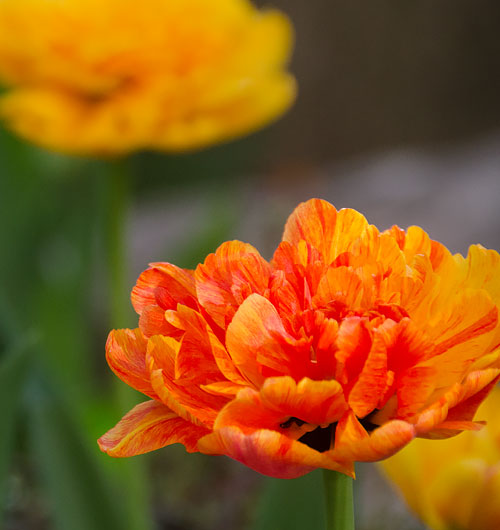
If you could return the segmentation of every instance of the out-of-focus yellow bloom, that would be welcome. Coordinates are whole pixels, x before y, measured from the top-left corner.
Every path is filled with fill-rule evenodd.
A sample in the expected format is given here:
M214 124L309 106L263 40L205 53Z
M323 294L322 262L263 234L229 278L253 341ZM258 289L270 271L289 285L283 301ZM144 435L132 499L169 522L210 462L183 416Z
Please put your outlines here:
M412 510L433 530L500 530L500 388L496 387L478 411L478 417L488 421L487 426L480 431L465 432L456 437L438 442L431 440L416 440L396 455L380 464L386 473L400 489Z
M296 82L285 70L292 44L292 30L288 19L276 10L259 11L246 0L0 0L0 82L8 88L0 100L0 113L16 132L36 143L55 150L85 154L116 154L142 148L176 151L201 147L250 132L282 114L294 100Z

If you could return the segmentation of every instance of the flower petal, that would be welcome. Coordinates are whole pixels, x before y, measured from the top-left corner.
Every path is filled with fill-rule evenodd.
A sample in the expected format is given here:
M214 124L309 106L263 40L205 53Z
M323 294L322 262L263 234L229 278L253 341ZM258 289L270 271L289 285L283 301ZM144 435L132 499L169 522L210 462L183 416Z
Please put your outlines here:
M387 458L397 452L411 441L415 436L415 430L414 426L404 421L398 420L392 420L377 428L369 434L363 428L352 412L345 415L338 423L335 435L335 448L332 456L339 460L351 461L372 462Z
M191 307L196 307L194 277L193 272L168 263L152 263L149 268L140 275L135 286L132 291L131 298L134 308L138 314L141 314L145 307L152 305L157 305L163 309L175 309L178 302Z
M265 475L277 478L295 478L303 475L318 467L341 472L354 477L354 471L352 463L343 463L333 460L328 453L321 453L300 442L291 439L275 431L262 429L246 434L236 427L226 427L210 434L201 439L198 444L200 452L207 454L224 454Z
M222 244L215 253L208 256L203 264L198 265L195 273L197 297L201 305L219 326L224 329L231 320L238 307L250 294L255 293L263 294L268 287L270 274L269 264L262 258L257 250L250 245L237 241L231 241Z
M173 336L178 338L181 335L176 328L166 321L165 316L165 309L157 305L151 305L143 307L139 320L139 327L144 335L148 337L155 335Z
M260 429L275 430L296 439L320 425L328 425L339 420L347 408L341 385L335 381L316 381L306 378L297 383L289 376L268 378L259 392L248 388L240 391L235 399L228 403L220 412L214 425L215 430L233 426L240 428L245 434Z
M193 384L190 379L178 380L175 376L175 365L176 349L183 345L175 346L172 342L177 342L168 337L154 336L149 339L148 346L148 356L151 368L151 381L158 394L159 398L176 412L180 416L186 419L197 418L193 422L197 421L209 426L213 425L219 410L227 403L228 399L220 395L215 395L204 390L197 384Z
M226 344L230 356L243 375L256 386L260 386L265 380L260 365L267 367L275 371L275 375L297 373L301 371L309 358L309 352L310 346L292 337L285 329L278 313L274 306L265 298L257 294L253 294L248 297L239 308L227 329Z
M147 340L139 329L132 330L126 329L124 330L114 330L110 332L106 344L106 358L109 365L113 371L120 379L133 388L152 398L156 398L157 396L151 385L150 378L150 373L146 363Z
M467 289L457 296L448 309L448 314L441 315L439 322L428 328L428 337L436 341L435 350L435 355L424 363L424 365L435 366L438 371L436 378L436 386L450 386L464 375L472 363L490 351L493 333L498 323L498 308L494 305L486 292Z
M199 439L208 433L208 429L196 426L180 418L173 412L162 404L153 400L136 405L130 412L126 414L118 424L99 439L98 443L101 450L115 457L126 457L146 453L174 443L182 443L188 452L197 452L197 443Z
M446 432L440 431L440 425L448 419L451 421L468 421L472 420L476 410L480 403L493 387L500 375L500 369L491 368L491 369L473 372L467 376L463 383L453 385L441 398L419 414L415 425L418 437L438 438L447 437L458 433L456 432Z
M364 216L355 210L345 209L338 211L328 202L318 199L312 199L301 204L296 208L287 221L283 236L283 241L287 241L294 245L298 245L301 240L305 240L318 250L323 257L324 262L328 265L333 262L338 255L347 250L352 243L359 237L368 224Z
M385 392L387 385L387 353L385 344L383 340L379 335L375 335L373 339L371 348L369 352L360 374L349 393L348 400L350 406L356 415L361 418L373 411L378 405Z
M363 287L363 283L360 277L349 267L342 266L340 267L330 267L320 281L317 292L313 298L313 307L321 309L329 316L331 311L335 312L335 308L340 304L345 307L347 307L351 310L360 308L364 293Z

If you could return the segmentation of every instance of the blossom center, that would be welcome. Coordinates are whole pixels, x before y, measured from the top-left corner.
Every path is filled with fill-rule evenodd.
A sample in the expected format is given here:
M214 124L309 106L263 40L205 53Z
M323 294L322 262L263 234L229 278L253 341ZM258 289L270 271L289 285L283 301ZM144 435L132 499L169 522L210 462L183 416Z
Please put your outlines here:
M319 452L322 453L332 449L335 439L335 433L338 421L325 426L317 426L317 427L305 432L298 440L298 441ZM291 417L280 424L280 428L287 429L295 426L300 428L308 423L296 417ZM370 433L379 426L370 421L371 414L368 416L359 420L360 423L367 432Z

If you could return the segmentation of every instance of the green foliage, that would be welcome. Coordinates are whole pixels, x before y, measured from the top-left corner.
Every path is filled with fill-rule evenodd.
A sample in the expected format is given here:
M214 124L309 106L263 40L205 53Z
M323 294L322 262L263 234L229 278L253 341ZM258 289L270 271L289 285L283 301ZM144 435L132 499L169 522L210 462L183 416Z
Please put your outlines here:
M11 459L16 430L22 392L29 368L29 357L35 341L34 336L30 334L3 356L0 366L0 417L2 421L2 427L0 439L0 500L0 518L2 517L7 491L8 476L11 466Z
M30 446L37 463L41 485L49 502L55 530L104 530L126 528L126 512L118 502L110 483L106 479L86 436L80 429L67 404L52 390L49 385L38 379L31 390L29 398L30 405L28 417L30 436Z
M256 518L251 530L271 530L286 529L290 530L317 529L325 528L325 509L322 474L320 470L316 470L306 475L294 480L266 479L260 502L256 509Z

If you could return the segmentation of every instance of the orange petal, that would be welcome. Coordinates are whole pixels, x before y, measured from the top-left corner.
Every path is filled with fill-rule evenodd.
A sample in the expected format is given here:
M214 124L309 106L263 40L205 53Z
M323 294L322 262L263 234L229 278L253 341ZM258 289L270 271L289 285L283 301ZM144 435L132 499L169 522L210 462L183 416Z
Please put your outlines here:
M484 370L470 373L463 385L463 392L456 404L451 404L447 417L447 421L462 420L472 420L474 417L478 408L494 387L500 378L500 370L495 368L492 368Z
M360 308L364 293L363 288L363 284L359 276L354 271L347 267L330 267L326 272L319 284L317 292L313 299L313 307L321 309L328 315L329 308L332 303L338 304L339 302L352 309L356 309Z
M237 309L250 294L255 293L263 294L268 287L270 272L269 264L262 258L257 250L250 245L237 241L230 241L222 244L215 253L208 256L203 264L198 265L195 273L197 294L199 302L207 312L220 327L224 329L231 320Z
M436 340L435 351L436 355L423 364L435 367L438 371L435 385L445 387L451 385L465 374L470 365L490 351L492 332L498 324L498 310L486 292L467 289L460 293L450 306L448 315L443 315L439 323L428 329L429 337Z
M214 333L201 314L185 306L179 305L175 314L176 325L184 331L180 347L175 360L175 378L179 380L186 379L201 385L208 384L226 378L236 384L245 385L247 382L234 364L226 349ZM171 313L168 318L173 321Z
M157 305L151 305L143 307L139 320L139 327L144 335L148 337L155 335L159 335L172 336L178 338L183 334L179 330L166 321L165 316L165 309L164 309Z
M350 245L359 237L368 224L365 218L355 210L349 209L344 209L337 212L333 205L320 199L312 199L301 204L296 208L287 221L282 240L297 246L301 239L307 241L321 253L326 264L332 263L337 256L343 252L348 250Z
M159 369L151 371L151 383L162 403L174 412L180 417L194 425L206 426L211 427L215 420L217 413L215 410L202 409L202 413L200 415L200 407L201 401L199 402L177 385L167 378L163 370Z
M306 306L302 302L304 297L299 295L297 291L287 278L285 272L281 270L275 270L271 277L269 299L276 308L282 317L285 326L290 333L294 328L294 322L295 316Z
M377 428L368 435L352 412L346 414L344 418L338 424L335 435L335 448L332 456L338 460L370 462L376 461L387 458L397 452L411 441L415 436L415 431L414 426L404 421L398 420L393 420Z
M246 433L261 429L275 430L295 439L321 425L328 425L337 421L347 409L341 385L335 381L315 381L305 378L297 384L289 375L281 377L268 378L259 392L248 388L240 391L235 399L228 403L220 412L213 428L218 429L230 426L236 426ZM288 421L292 418L296 418L299 424Z
M176 314L185 331L182 338L181 344L175 362L175 378L179 380L188 379L194 384L207 384L221 379L222 376L215 360L207 330L207 324L199 312L179 304Z
M406 275L406 261L396 239L389 233L380 233L376 227L372 225L367 225L359 238L349 247L349 265L355 269L362 268L365 273L383 278L389 275Z
M251 294L239 308L227 329L226 344L229 353L233 361L245 377L258 387L263 383L265 378L261 373L259 365L263 365L274 370L279 374L288 374L294 369L299 372L309 359L309 348L300 341L293 338L285 329L278 313L274 306L265 298L257 294Z
M341 370L336 379L340 380L341 384L347 384L353 381L358 376L361 371L371 349L372 343L371 334L364 320L359 317L348 317L343 320L338 330L337 343L338 350L335 353L335 357L340 364Z
M468 273L465 282L467 287L486 290L496 305L500 305L500 275L497 273L500 268L500 254L494 250L486 249L480 245L472 245L469 249L467 259Z
M356 444L361 441L369 438L369 434L361 424L352 410L350 410L345 413L336 426L335 435L335 449L339 449Z
M149 339L148 348L148 357L151 368L151 381L160 399L182 417L190 420L192 415L198 421L208 426L212 426L219 411L229 400L219 395L214 395L205 391L196 383L189 379L181 382L175 378L175 365L176 348L180 347L175 345L176 341L168 337L156 336Z
M398 378L397 387L397 396L398 400L397 417L401 419L409 419L415 414L421 411L426 404L433 391L435 390L435 381L436 369L429 367L421 367L417 366L406 371L402 376Z
M178 400L179 393L178 388L173 381L175 374L175 359L180 347L180 343L171 337L155 336L148 341L148 348L146 356L146 362L149 368L151 384L159 399L170 409L182 418L195 424L201 424L200 420L191 414ZM173 387L176 391L172 392Z
M499 378L500 370L492 368L471 373L466 378L462 384L457 383L450 388L441 398L419 414L415 425L418 436L431 438L435 436L439 438L444 434L439 432L439 427L445 420L454 421L470 421L473 417L477 408Z
M138 314L141 314L144 308L151 305L157 305L164 309L175 309L178 302L191 307L196 307L194 279L193 272L168 263L152 263L150 267L140 275L135 286L132 291L131 298L134 308Z
M406 235L404 243L404 253L409 263L416 254L421 254L427 256L431 254L431 240L426 232L420 226L410 226L406 231Z
M362 418L371 412L377 407L383 396L387 386L387 352L383 338L376 334L373 339L372 345L360 374L349 393L348 400L350 406L356 415Z
M208 454L224 454L265 475L277 478L295 478L303 475L319 467L341 472L354 477L354 469L352 463L343 463L333 460L327 452L321 453L300 442L291 439L275 431L262 429L246 434L236 427L226 427L210 434L201 439L198 444L200 452Z
M447 351L455 346L465 342L490 331L496 326L498 319L498 309L492 302L490 297L482 291L467 290L460 294L448 316L449 320L439 324L438 328L441 332L440 339L436 346L436 353L439 354ZM445 327L444 332L441 327ZM460 311L459 315L456 314Z
M208 429L196 426L180 418L164 405L153 400L136 405L130 412L126 414L118 424L99 439L98 443L101 450L115 457L126 457L146 453L174 443L182 443L188 452L197 452L197 443L199 439L208 433Z
M410 318L403 318L400 322L396 323L388 320L383 324L377 328L377 334L380 334L383 338L387 348L387 356L388 368L397 374L401 374L418 363L420 363L432 357L435 353L434 345L422 330L417 326L413 322Z
M273 256L272 265L276 273L282 273L286 282L290 285L285 288L292 290L286 295L292 299L292 304L296 306L296 310L311 308L311 293L315 293L325 270L325 265L322 260L322 257L318 250L311 246L308 241L300 240L296 247L286 241L281 242ZM279 310L281 294L271 291L271 296L275 295L273 302L278 301L275 305Z
M158 397L151 386L150 377L150 373L146 363L147 340L138 329L132 330L126 329L124 330L114 330L110 332L106 344L106 358L109 365L113 372L124 382L135 389L152 398Z
M222 381L200 386L202 389L209 393L216 395L220 395L229 397L234 398L241 389L246 388L241 385L233 383L229 381Z
M268 378L261 389L260 393L263 406L288 416L298 418L308 423L320 425L335 423L343 414L347 408L342 387L336 380L315 381L306 377L297 384L290 376L283 377Z

